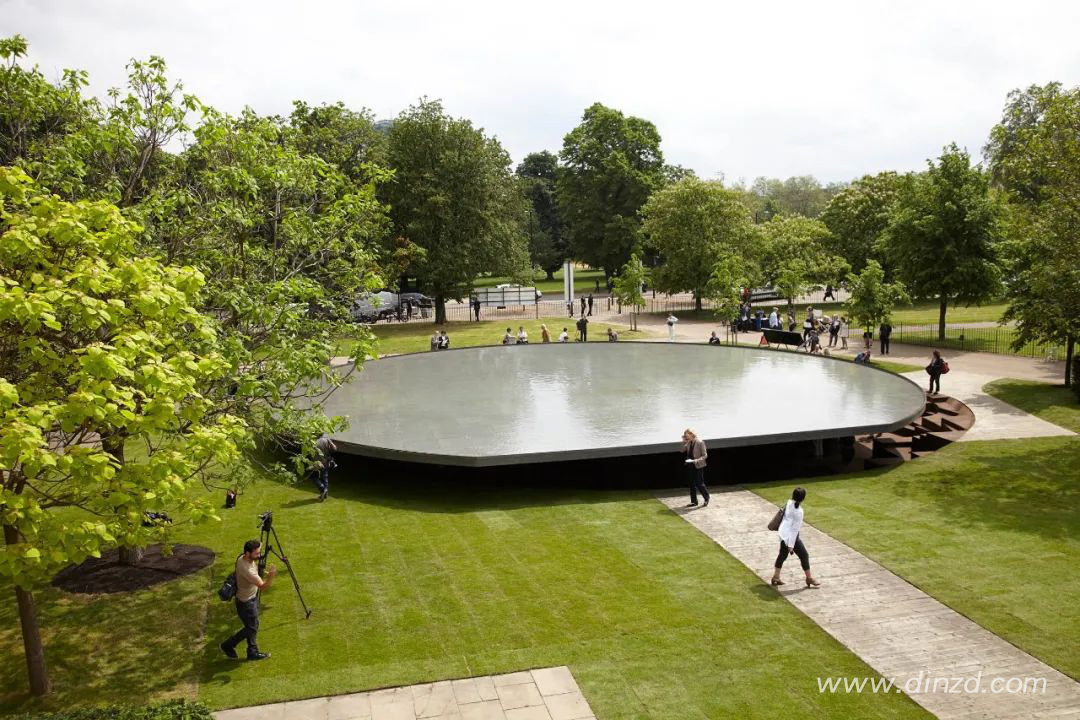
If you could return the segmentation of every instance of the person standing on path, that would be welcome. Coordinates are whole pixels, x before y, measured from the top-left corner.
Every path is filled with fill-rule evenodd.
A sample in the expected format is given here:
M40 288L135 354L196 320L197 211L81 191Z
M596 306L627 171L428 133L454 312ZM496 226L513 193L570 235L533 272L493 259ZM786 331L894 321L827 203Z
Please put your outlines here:
M842 349L846 350L848 346L849 327L846 317L840 317L840 327L839 334L842 345Z
M811 573L809 555L799 536L803 524L804 512L801 504L805 500L806 490L798 486L793 492L784 509L783 517L778 530L780 541L780 550L774 566L774 572L770 585L777 586L785 584L780 578L782 565L790 554L797 554L805 574L805 583L808 588L816 588L820 586L819 582L814 579Z
M677 317L670 313L666 320L666 322L668 329L669 338L669 342L675 342L675 325L678 321Z
M891 324L886 320L879 328L881 352L883 355L889 353L890 341L892 329Z
M929 392L932 393L936 392L940 393L940 377L945 371L946 363L938 350L934 350L932 354L930 362L926 368L926 370L930 377L929 386Z
M694 507L698 506L697 494L700 489L703 500L703 506L708 506L710 499L710 495L704 481L704 471L707 459L707 451L704 441L700 440L691 429L687 428L682 435L683 444L682 448L685 455L684 464L689 474L689 481L691 500L688 507Z
M841 320L839 315L834 315L831 320L829 326L830 339L829 340L829 347L831 348L836 346L841 328Z
M581 310L580 314L583 318L586 314L586 310L587 300L585 296L582 296L580 299Z
M592 316L593 312L593 295L589 294L587 298L588 312L588 316Z
M268 567L266 580L259 577L257 566L258 560L261 556L261 542L253 539L245 542L243 554L238 557L235 566L236 589L235 602L237 613L244 627L219 645L226 656L233 659L238 658L235 648L244 639L247 643L247 660L260 660L270 657L269 653L260 652L257 645L257 634L259 626L259 591L269 587L276 575L276 566Z
M567 300L566 305L568 313L568 318L573 318L573 300Z
M478 296L474 296L472 301L476 322L480 322L481 314L481 304L480 300Z

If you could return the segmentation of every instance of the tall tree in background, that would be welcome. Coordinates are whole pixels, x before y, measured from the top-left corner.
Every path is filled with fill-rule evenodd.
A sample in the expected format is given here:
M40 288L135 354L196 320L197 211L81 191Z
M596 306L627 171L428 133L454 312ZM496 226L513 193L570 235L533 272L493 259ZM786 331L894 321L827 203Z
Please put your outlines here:
M516 172L523 193L530 202L533 217L530 223L529 240L529 255L533 266L541 268L546 274L548 280L552 280L555 272L569 256L565 235L565 225L560 216L556 200L556 188L558 159L552 152L543 151L529 154L518 166Z
M894 172L885 172L875 175L863 176L835 194L824 208L819 218L831 232L826 245L829 251L844 258L857 274L871 258L877 260L889 275L888 257L882 251L880 243L889 222L889 215L896 198L901 178Z
M496 139L487 137L467 120L448 117L439 102L424 101L402 112L389 131L388 159L396 177L385 188L397 232L424 250L424 256L409 268L419 279L422 287L435 298L435 322L446 322L445 300L463 298L471 291L475 278L484 272L519 275L529 266L525 231L526 205L510 171L510 158Z
M637 330L637 316L639 309L645 305L642 289L649 276L648 271L635 252L621 270L613 284L613 293L620 305L630 308L631 314L630 330Z
M813 287L828 284L835 285L849 273L850 267L842 257L831 255L826 249L831 236L827 227L819 220L798 216L777 216L761 226L762 239L757 248L757 257L763 284L775 287L782 297L786 298L790 309L795 299Z
M328 163L333 165L355 183L364 184L373 179L372 168L385 165L386 139L384 134L375 129L373 115L366 109L354 111L339 103L313 106L301 101L294 101L293 110L288 119L288 128L285 132L289 145L302 155L318 156Z
M888 319L896 305L910 303L910 298L900 282L890 283L885 282L885 274L879 263L871 258L858 274L851 274L847 281L850 295L845 304L845 308L853 324L872 331Z
M652 123L596 103L586 110L581 124L565 136L560 158L562 162L557 185L558 204L568 232L568 238L573 256L595 267L603 267L608 277L618 271L639 247L641 222L638 212L652 192L665 184L665 168L660 147L660 135Z
M938 338L944 340L946 314L949 303L978 304L996 297L1001 285L996 246L1000 233L998 205L990 192L988 175L971 164L969 154L951 143L936 162L928 162L929 168L924 174L906 176L902 179L885 238L885 250L896 267L898 277L912 294L921 298L937 298L939 303Z
M688 177L655 192L642 208L643 228L648 244L658 252L661 263L653 272L653 281L657 289L665 293L693 292L698 310L714 267L723 257L735 255L747 266L752 264L751 254L754 234L749 213L736 193L723 187L722 183L703 181L694 177Z
M1062 89L1057 82L1010 93L1001 122L993 128L986 151L994 184L1006 191L1009 201L1008 241L1002 252L1007 264L1006 285L1009 305L1004 318L1017 320L1017 346L1034 340L1066 345L1065 385L1076 383L1071 375L1076 338L1080 336L1080 88Z

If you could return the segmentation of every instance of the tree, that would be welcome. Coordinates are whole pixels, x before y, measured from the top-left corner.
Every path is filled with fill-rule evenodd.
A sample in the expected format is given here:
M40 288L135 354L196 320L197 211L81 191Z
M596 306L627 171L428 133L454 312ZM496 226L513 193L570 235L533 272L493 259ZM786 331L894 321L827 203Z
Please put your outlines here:
M486 271L504 274L521 274L528 264L525 228L526 204L510 172L510 158L495 139L474 128L468 120L449 118L439 102L423 101L401 113L389 131L388 160L396 176L384 189L397 233L423 249L424 255L410 266L410 273L418 276L421 286L435 297L436 323L446 322L445 302L448 298L461 299L471 292L475 278Z
M930 161L928 171L921 175L908 175L901 180L896 201L885 236L886 252L895 263L898 277L915 296L939 300L938 339L944 339L946 313L949 303L979 304L996 296L1000 288L1000 273L995 246L1000 236L998 205L991 193L987 174L977 167L972 167L968 153L952 144L945 148L937 163Z
M832 184L824 188L817 179L810 175L789 177L786 181L775 178L757 177L747 191L757 199L752 201L755 222L765 222L776 216L798 215L814 219L820 214L831 197L839 190L840 186Z
M1006 293L1009 303L1004 319L1017 321L1016 347L1035 340L1066 346L1065 385L1073 384L1072 369L1075 344L1080 334L1080 235L1080 173L1080 88L1063 90L1058 83L1011 92L1000 123L993 129L986 151L994 184L1006 192L1009 201L1008 240L1002 253L1006 261Z
M877 260L889 274L888 258L880 246L881 239L889 223L889 215L896 198L900 180L896 172L885 172L875 175L867 175L853 182L833 196L819 217L831 233L826 243L826 250L844 258L855 272L860 272L870 258Z
M642 294L643 285L648 279L648 272L635 252L613 282L613 293L620 304L631 308L631 330L637 330L637 310L645 305L645 300Z
M736 255L746 264L751 264L750 254L754 233L749 213L736 193L723 187L719 182L706 182L691 176L654 192L642 209L643 229L649 244L660 255L661 263L652 274L656 289L666 293L693 292L698 310L715 265L726 255Z
M709 279L705 287L704 294L714 304L714 314L727 325L738 327L732 321L736 316L742 300L742 290L751 284L746 269L746 259L731 252L723 252L712 267Z
M896 305L909 303L910 299L903 285L899 282L889 283L884 282L884 271L876 260L870 259L859 274L851 274L848 280L850 296L844 305L853 325L860 325L871 331L889 319L893 310Z
M565 136L557 185L558 206L567 227L567 235L573 256L595 267L603 267L607 276L622 267L639 248L641 223L638 213L652 192L665 184L665 168L660 147L660 136L653 123L595 103L586 110L581 124Z
M529 232L529 254L532 265L545 271L548 280L552 280L555 272L569 256L565 235L565 226L560 215L556 200L556 186L558 166L558 158L552 153L543 151L528 154L517 168L516 172L522 191L530 203L532 216Z
M188 485L215 464L232 463L248 434L242 422L229 414L211 412L215 406L203 391L227 371L227 363L215 349L217 340L212 320L196 308L203 279L198 270L164 265L134 253L138 226L122 217L117 207L102 202L69 204L54 196L38 195L28 176L17 168L0 168L0 421L0 515L6 543L0 553L0 574L14 582L32 693L45 695L50 689L32 590L48 582L57 571L113 546L140 547L153 540L168 541L169 524L143 524L147 512L168 510L170 515L195 522L215 516L207 502L189 492Z
M825 284L838 284L850 270L848 263L841 257L831 255L825 250L831 236L826 226L819 220L798 216L777 216L761 226L763 237L756 252L764 284L775 287L781 296L787 299L790 308L796 298L815 286Z

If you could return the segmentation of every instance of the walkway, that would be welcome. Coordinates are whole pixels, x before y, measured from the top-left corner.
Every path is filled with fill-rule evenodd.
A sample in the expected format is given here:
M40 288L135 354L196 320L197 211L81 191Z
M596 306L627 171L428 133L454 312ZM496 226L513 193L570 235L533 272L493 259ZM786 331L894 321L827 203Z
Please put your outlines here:
M562 666L493 676L487 676L393 688L375 691L233 709L215 713L216 720L420 720L596 720L568 667Z
M803 588L797 561L785 565L786 584L779 590L789 601L868 664L883 678L894 679L897 687L938 718L1080 718L1080 684L991 633L849 547L805 524L801 534L816 560L828 572L817 575L823 586L815 591ZM687 510L685 491L663 491L657 494L661 502L695 526L767 582L777 550L776 533L765 528L777 508L754 493L738 488L715 491L710 507ZM980 691L968 692L917 692L919 678L974 678L981 672ZM1004 682L1012 678L1045 678L1045 693L992 693L991 684L999 677Z

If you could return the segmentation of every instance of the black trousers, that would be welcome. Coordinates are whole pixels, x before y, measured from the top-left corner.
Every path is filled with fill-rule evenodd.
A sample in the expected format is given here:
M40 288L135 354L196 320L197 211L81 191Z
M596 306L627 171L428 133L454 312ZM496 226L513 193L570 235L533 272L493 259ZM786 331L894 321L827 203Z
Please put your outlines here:
M690 475L690 486L691 502L695 504L698 502L697 498L697 494L700 489L702 497L705 502L709 502L710 496L704 480L704 468L696 468L691 464L687 467Z
M929 392L936 392L940 393L940 374L930 374L929 387Z
M885 354L889 353L890 345L890 338L886 336L883 336L880 338L881 354Z
M250 601L235 601L237 613L244 627L228 639L222 646L233 649L244 639L247 643L247 652L250 656L258 651L256 638L259 627L258 594Z
M799 558L804 571L809 571L810 567L809 555L799 536L797 539L794 547L795 553ZM789 548L783 540L781 540L779 553L775 563L775 568L780 569L783 565L789 554Z

